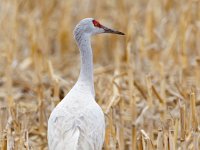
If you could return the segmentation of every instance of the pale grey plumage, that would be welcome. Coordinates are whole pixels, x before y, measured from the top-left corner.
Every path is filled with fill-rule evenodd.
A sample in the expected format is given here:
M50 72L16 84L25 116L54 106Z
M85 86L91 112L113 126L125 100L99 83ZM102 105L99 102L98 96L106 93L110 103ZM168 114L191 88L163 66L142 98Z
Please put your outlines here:
M93 77L93 61L92 50L90 40L91 35L107 32L110 33L123 34L123 33L109 29L101 25L101 28L97 27L93 24L94 19L90 18L85 19L81 20L74 30L74 37L80 50L81 58L81 69L80 74L78 80L74 86L61 102L60 102L52 112L49 118L48 123L48 145L50 150L101 150L103 145L104 140L105 128L105 122L104 115L102 110L95 100L94 84Z
M64 99L57 106L54 110L50 117L48 124L48 135L49 149L52 150L101 150L104 138L105 126L103 113L101 109L95 101L92 94L84 91L89 87L86 87L77 83Z

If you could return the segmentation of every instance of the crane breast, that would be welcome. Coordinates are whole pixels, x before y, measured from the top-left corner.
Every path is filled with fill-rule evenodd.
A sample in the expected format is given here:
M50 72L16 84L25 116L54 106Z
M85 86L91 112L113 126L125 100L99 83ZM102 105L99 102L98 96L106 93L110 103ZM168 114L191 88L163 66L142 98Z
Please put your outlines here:
M104 139L105 125L104 115L102 111L102 110L94 100L92 103L87 105L87 106L81 108L81 110L79 106L79 111L73 111L78 109L70 107L71 108L61 107L55 108L51 115L48 122L48 137L49 149L52 150L69 149L69 145L70 146L70 150L101 150L102 148L103 143Z

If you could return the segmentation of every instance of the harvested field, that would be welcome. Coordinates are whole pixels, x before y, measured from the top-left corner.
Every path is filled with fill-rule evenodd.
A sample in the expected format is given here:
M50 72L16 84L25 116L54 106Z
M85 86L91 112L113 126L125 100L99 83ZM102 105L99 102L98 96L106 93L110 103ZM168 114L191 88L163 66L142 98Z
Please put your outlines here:
M0 126L0 150L47 150L47 121L50 113L68 92L76 81L79 74L80 65L79 51L73 38L73 28L82 18L93 17L105 25L124 32L127 36L99 35L92 38L92 43L94 58L94 72L96 100L104 111L106 118L106 132L104 150L200 150L200 144L200 20L200 0L152 0L148 1L142 0L104 0L100 1L84 0L0 0Z

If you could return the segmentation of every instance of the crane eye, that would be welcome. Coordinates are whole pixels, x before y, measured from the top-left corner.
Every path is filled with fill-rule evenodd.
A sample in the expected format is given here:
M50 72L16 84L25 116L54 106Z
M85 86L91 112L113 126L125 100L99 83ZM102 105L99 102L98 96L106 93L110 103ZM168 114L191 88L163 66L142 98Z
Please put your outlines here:
M98 21L94 20L92 21L94 26L97 27L101 28L102 26Z

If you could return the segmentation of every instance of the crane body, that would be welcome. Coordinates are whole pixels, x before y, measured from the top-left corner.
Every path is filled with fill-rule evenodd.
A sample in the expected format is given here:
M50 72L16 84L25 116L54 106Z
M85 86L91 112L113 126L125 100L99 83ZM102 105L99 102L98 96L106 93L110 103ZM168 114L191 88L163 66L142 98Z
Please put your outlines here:
M48 142L49 150L101 150L103 145L105 132L105 120L103 112L100 106L96 103L95 98L94 86L93 75L93 57L90 39L91 35L102 33L112 33L119 34L123 35L123 33L105 27L98 22L92 18L88 18L81 20L74 30L74 37L76 41L80 51L81 57L81 69L79 77L76 83L73 87L60 103L55 107L50 116L48 122Z

